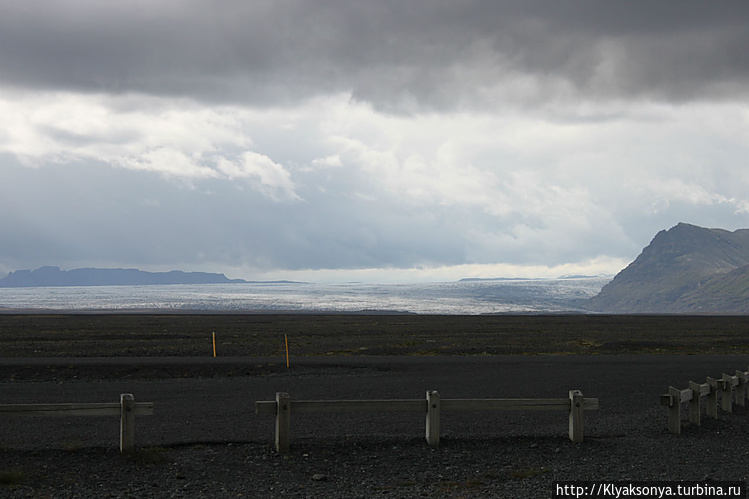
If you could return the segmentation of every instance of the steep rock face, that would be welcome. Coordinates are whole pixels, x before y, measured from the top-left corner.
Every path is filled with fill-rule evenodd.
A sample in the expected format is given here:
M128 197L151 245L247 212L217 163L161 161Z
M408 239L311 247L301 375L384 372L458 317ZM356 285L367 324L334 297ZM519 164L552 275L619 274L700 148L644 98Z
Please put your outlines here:
M733 232L720 229L709 229L681 223L667 231L661 231L633 262L623 270L589 302L591 310L608 313L744 313L746 298L742 299L738 290L744 289L741 283L746 280L749 285L749 272L738 271L749 264L749 230L744 229Z
M714 313L749 314L749 264L738 268L726 274L722 274L712 278L703 283L699 284L697 288L679 297L674 306L675 311L685 313L705 314Z

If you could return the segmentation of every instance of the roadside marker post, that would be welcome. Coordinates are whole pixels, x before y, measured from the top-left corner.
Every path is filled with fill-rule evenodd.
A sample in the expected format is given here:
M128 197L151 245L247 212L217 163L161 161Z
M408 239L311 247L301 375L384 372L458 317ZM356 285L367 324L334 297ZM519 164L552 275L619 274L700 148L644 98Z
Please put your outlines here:
M289 358L288 339L287 334L285 334L285 338L286 354L286 363L288 369L289 367Z
M216 354L216 347L215 332L212 333L213 351L213 355L214 359L217 355Z

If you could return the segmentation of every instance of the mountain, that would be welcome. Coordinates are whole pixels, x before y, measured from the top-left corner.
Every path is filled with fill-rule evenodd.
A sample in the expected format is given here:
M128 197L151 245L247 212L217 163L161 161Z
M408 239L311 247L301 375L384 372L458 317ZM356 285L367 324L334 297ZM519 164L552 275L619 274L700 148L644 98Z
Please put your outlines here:
M607 313L680 313L711 314L749 314L749 229L743 229L732 232L721 229L708 229L684 223L680 223L667 231L661 231L632 263L623 270L594 297L589 300L589 310Z
M148 272L135 269L108 269L84 268L65 271L57 267L46 266L32 271L28 270L22 270L11 272L0 280L0 287L34 287L57 286L94 286L117 285L149 285L182 284L237 283L246 281L239 279L228 279L225 275L212 273L172 271L168 272Z
M709 279L696 290L686 293L677 300L676 309L680 311L696 313L728 313L745 315L749 314L749 264L738 268L726 274Z

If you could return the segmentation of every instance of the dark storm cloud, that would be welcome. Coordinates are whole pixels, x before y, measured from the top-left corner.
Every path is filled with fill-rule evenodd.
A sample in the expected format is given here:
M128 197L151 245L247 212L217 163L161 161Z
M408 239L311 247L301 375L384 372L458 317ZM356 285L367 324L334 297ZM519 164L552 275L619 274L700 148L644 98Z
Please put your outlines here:
M140 92L158 95L188 95L204 100L275 105L321 94L347 92L378 107L392 109L478 107L490 104L526 103L563 98L644 98L670 101L746 97L749 79L749 4L743 2L665 1L624 1L608 2L528 0L490 2L452 1L257 1L151 2L48 1L5 2L0 7L0 80L16 86L100 92Z

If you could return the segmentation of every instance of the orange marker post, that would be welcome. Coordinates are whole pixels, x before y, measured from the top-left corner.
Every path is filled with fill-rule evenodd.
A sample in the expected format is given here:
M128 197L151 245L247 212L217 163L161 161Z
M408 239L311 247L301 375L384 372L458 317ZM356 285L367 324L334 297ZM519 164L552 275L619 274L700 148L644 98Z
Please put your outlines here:
M216 357L216 347L215 332L212 333L213 349L213 356Z
M289 368L289 358L288 339L287 334L285 334L286 355L286 360L287 368Z

